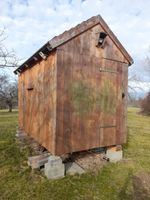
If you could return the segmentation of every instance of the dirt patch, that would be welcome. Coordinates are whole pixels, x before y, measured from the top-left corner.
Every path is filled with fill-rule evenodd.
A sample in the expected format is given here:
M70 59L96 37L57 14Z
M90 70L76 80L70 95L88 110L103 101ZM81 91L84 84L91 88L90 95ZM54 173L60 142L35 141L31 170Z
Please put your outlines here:
M94 173L98 171L100 169L105 165L107 164L107 161L103 159L104 155L104 153L103 152L99 152L85 151L86 152L82 152L73 154L71 158L73 162L75 162L86 171L90 171Z

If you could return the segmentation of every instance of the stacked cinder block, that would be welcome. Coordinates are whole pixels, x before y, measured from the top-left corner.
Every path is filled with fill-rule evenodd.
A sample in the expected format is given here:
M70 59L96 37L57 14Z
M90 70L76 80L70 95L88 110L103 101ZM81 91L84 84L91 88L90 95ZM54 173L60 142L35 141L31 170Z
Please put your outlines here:
M48 179L54 179L63 178L65 174L65 167L63 163L62 162L61 158L58 156L51 156L48 158L48 162L45 164L45 168L44 170L45 174Z
M106 151L106 156L109 160L111 162L116 162L121 160L123 156L122 146L120 145L115 145L117 146L108 147Z

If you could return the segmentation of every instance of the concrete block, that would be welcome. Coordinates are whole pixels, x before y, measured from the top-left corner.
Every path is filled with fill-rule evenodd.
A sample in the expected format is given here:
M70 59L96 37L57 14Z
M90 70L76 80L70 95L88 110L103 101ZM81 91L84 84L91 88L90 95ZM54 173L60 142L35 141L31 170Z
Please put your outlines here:
M84 168L82 168L77 164L74 162L69 162L65 164L65 170L67 175L69 175L82 174L86 172L82 169Z
M123 156L123 152L121 147L119 146L120 147L115 146L117 147L108 148L106 151L106 157L110 159L108 160L111 162L116 162L121 160Z
M48 161L48 163L52 166L57 166L62 164L62 159L58 156L49 156Z
M27 134L22 130L21 129L17 129L16 133L16 137L20 139L23 139L27 137Z
M62 162L61 158L58 156L50 156L48 159L48 163L45 164L44 172L46 177L49 179L56 179L63 178L65 174L65 168L63 163Z

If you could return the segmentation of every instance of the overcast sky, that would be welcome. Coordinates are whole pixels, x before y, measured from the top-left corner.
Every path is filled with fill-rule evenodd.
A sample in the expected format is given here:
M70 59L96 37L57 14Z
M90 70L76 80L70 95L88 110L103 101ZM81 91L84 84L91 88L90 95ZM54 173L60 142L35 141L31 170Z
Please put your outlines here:
M148 53L148 49L150 45L150 0L12 0L0 0L0 28L5 27L8 37L6 43L7 47L14 49L19 58L26 59L31 55L46 42L54 36L59 34L66 30L91 17L100 14L118 38L129 53L133 58L135 62L133 66L131 66L131 71L135 71L140 76L143 72L143 62ZM146 80L146 76L142 74L143 80Z

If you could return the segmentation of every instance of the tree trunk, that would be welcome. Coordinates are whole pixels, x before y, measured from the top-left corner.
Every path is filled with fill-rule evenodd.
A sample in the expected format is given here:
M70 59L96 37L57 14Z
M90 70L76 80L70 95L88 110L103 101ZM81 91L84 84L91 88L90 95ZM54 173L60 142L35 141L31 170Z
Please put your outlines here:
M7 105L9 106L9 112L12 112L12 104Z

